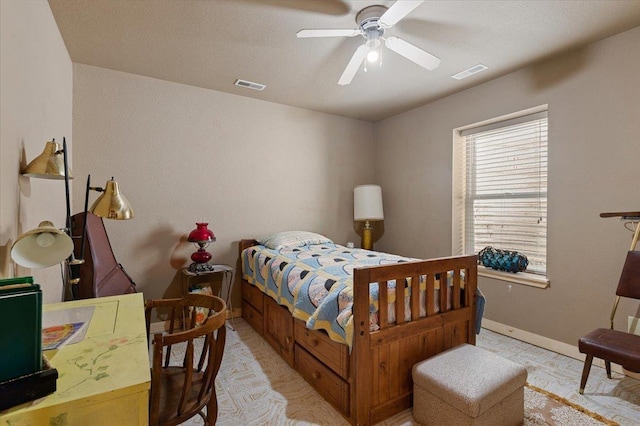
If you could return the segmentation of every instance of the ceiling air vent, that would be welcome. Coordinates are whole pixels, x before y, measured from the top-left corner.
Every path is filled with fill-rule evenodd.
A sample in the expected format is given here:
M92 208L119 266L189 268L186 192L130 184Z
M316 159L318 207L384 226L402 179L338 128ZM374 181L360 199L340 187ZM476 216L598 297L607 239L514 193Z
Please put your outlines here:
M261 84L244 80L238 79L233 83L237 86L255 90L261 91L266 88L266 85Z
M466 70L460 72L452 76L452 78L459 80L463 79L472 75L488 69L488 67L482 64L478 64Z

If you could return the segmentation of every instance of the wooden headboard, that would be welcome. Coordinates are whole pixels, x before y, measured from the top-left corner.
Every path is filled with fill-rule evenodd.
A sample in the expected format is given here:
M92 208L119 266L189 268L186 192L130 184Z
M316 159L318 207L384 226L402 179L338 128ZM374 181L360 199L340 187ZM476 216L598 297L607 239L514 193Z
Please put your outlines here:
M241 254L244 249L260 244L254 239L241 239L239 245L239 254L240 252Z

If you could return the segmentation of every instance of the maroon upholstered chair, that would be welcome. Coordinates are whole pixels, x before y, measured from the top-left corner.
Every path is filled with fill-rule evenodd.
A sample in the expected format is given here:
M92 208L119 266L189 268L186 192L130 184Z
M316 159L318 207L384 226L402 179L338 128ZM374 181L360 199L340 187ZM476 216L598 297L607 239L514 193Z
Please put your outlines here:
M611 362L621 365L625 369L635 373L640 373L640 335L614 330L613 323L615 312L621 297L640 299L640 251L629 251L626 258L616 292L616 297L611 315L611 328L600 328L593 331L579 339L579 352L586 354L579 392L583 394L594 356L604 360L608 379L611 378Z

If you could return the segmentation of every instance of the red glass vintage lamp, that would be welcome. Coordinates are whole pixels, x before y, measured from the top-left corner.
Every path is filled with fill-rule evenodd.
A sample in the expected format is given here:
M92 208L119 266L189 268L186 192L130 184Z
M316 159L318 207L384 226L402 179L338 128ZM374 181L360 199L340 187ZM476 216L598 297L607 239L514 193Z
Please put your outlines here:
M213 270L213 266L208 263L211 260L212 256L209 252L205 250L210 243L216 241L216 238L213 232L207 228L208 223L196 223L196 228L189 233L188 241L194 243L199 249L190 256L193 262L188 268L189 271L195 273Z

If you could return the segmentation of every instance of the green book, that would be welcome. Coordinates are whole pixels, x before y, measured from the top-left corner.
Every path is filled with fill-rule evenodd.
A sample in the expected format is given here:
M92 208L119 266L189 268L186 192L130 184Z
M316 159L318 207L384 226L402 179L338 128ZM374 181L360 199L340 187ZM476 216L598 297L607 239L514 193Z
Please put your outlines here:
M42 293L39 285L33 283L33 277L20 277L22 278L0 279L0 382L34 373L42 370Z

